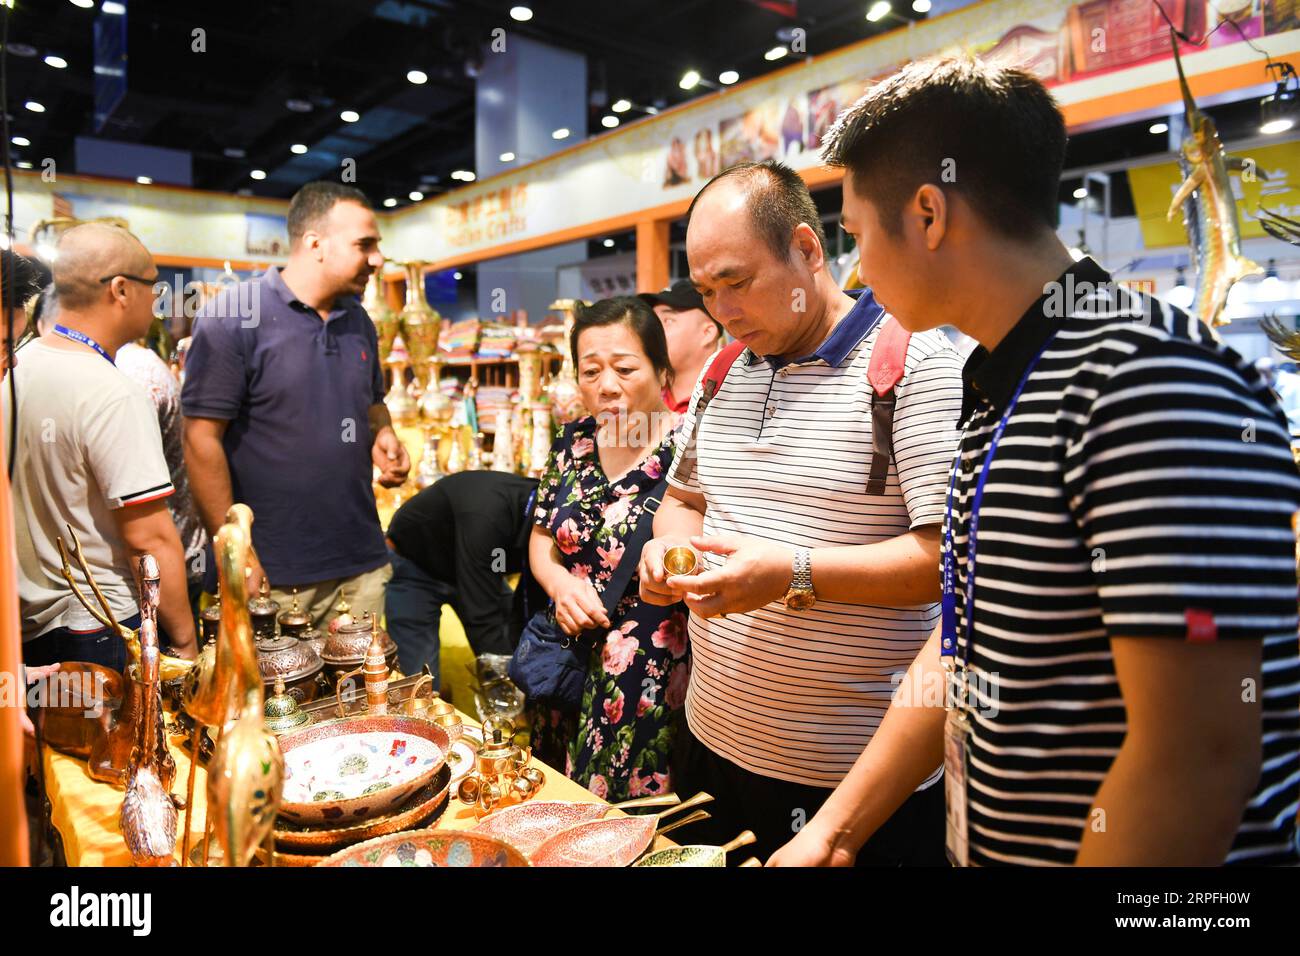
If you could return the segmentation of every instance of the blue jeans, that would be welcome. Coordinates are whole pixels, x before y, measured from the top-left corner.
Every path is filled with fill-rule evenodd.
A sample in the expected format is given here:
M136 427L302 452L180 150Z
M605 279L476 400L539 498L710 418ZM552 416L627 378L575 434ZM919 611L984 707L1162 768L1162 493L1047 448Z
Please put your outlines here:
M125 643L120 636L107 628L81 633L61 627L47 632L32 640L24 643L22 648L23 662L28 666L38 666L67 661L77 661L99 664L124 673L127 661L127 652ZM141 617L137 614L120 622L122 626L132 629L138 629Z
M389 553L393 574L388 583L385 596L385 621L390 636L398 646L400 670L407 675L418 673L427 663L433 676L435 690L441 686L439 625L443 604L453 602L454 588L448 584L431 578L416 565L390 549Z

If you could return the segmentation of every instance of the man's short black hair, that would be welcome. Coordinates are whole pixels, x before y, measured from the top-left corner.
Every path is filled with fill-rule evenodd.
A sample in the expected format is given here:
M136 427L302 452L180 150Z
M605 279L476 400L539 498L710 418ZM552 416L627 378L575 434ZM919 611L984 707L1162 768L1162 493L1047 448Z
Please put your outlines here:
M827 244L820 215L804 181L792 168L776 160L768 160L757 163L743 163L732 166L710 179L696 194L687 212L688 223L701 196L715 183L723 179L740 178L746 190L746 203L754 228L780 261L789 260L792 235L800 223L808 225L816 235L824 254Z
M374 208L364 193L356 188L326 181L309 183L301 188L291 200L287 218L287 229L290 243L295 244L308 229L318 228L335 204L339 202L354 202L369 210Z
M1052 96L1037 78L1023 70L983 62L969 56L948 56L916 61L879 83L840 116L827 135L822 158L827 165L846 168L856 192L876 206L884 230L899 232L903 206L926 183L959 193L988 225L1009 237L1026 239L1057 225L1059 210L1059 182L1066 146L1065 124Z

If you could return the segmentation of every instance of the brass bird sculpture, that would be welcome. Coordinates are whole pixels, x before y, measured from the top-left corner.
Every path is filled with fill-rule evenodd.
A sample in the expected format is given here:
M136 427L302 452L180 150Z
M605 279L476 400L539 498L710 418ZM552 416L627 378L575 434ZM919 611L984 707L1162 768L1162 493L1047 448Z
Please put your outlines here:
M1176 36L1171 32L1171 39L1184 105L1188 135L1182 140L1179 164L1184 178L1169 207L1167 219L1172 220L1180 207L1184 207L1184 220L1197 271L1195 295L1189 311L1207 325L1216 326L1227 324L1222 315L1232 285L1243 277L1264 273L1259 265L1241 255L1239 224L1235 198L1228 175L1228 168L1244 168L1243 160L1226 156L1214 122L1199 109L1191 95L1179 56Z
M159 600L159 572L156 558L148 554L139 558L139 575L142 587L139 678L143 686L143 706L119 821L120 829L136 866L174 866L177 822L177 810L161 773L160 764L166 752L162 724L157 612Z
M247 866L260 844L269 841L278 808L285 766L275 737L263 725L263 684L258 666L248 607L247 570L251 562L251 537L243 523L233 522L223 526L216 538L222 614L216 656L218 683L227 687L231 696L226 700L227 715L208 768L207 797L217 839L227 866Z

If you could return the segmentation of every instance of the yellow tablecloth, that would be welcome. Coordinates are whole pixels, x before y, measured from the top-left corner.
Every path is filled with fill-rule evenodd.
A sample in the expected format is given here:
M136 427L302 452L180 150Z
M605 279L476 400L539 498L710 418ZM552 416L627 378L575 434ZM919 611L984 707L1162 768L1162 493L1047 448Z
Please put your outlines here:
M124 791L89 778L85 761L47 750L44 759L47 794L52 807L52 822L62 838L67 862L71 866L129 866L131 861L120 831L118 821ZM600 802L592 793L539 761L530 762L546 775L545 785L534 799ZM477 821L472 808L461 802L452 794L446 809L435 825L447 829L468 829ZM204 769L200 767L196 774L191 847L201 838L206 806ZM183 797L190 767L190 760L177 746L171 747L178 771L172 792ZM176 858L179 862L183 835L178 827ZM657 846L672 845L659 836ZM475 721L465 718L468 725L475 726ZM179 826L185 825L183 811Z

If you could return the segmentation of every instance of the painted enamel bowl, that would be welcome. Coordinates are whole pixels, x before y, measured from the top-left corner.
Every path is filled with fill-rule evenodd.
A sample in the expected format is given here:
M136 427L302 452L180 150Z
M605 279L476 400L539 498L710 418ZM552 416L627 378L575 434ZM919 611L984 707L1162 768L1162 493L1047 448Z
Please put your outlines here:
M445 763L451 743L445 730L428 721L397 715L347 717L317 724L281 736L278 741L285 760L284 783L279 815L297 825L338 828L393 811L431 781Z
M328 857L318 865L328 867L529 867L529 861L520 851L504 841L472 832L448 830L428 830L394 834L361 843Z

